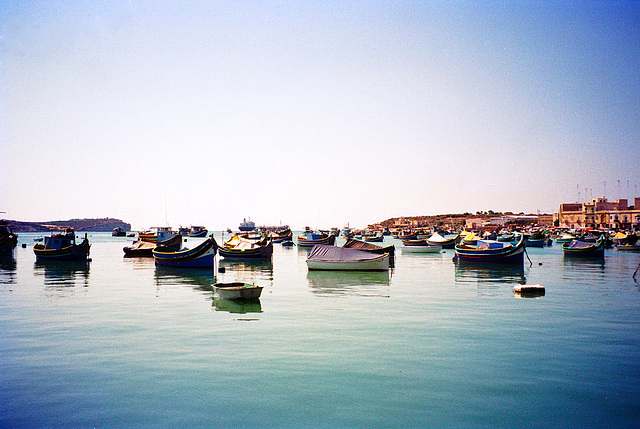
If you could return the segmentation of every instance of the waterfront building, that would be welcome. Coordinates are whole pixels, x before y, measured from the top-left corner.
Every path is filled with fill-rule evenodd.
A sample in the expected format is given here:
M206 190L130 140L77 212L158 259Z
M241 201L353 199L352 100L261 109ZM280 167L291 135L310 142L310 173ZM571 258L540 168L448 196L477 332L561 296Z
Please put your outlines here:
M586 203L567 203L561 204L557 218L558 222L558 226L566 228L579 228L610 229L623 230L640 229L640 198L635 197L633 206L628 206L628 199L619 199L612 201L608 201L604 198L595 198Z

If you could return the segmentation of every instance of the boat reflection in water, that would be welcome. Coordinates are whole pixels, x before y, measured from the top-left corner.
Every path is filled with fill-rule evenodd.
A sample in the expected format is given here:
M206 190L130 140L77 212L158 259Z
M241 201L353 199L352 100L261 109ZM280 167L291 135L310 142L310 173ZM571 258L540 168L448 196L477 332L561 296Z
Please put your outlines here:
M225 270L217 275L219 283L240 282L259 285L264 287L268 285L272 286L274 277L273 270L273 262L269 260L241 261L228 260L220 259L219 266Z
M46 289L51 290L65 290L76 286L89 287L89 281L90 264L84 261L47 261L46 263L38 262L34 262L34 277L43 277Z
M307 279L312 293L324 296L336 296L355 295L362 296L389 297L390 276L391 277L390 271L320 271L312 270L307 273Z
M13 254L7 255L0 255L0 284L4 285L9 284L16 284L16 272L17 264L15 258Z
M155 280L158 290L165 287L169 287L179 285L186 285L191 287L196 290L206 292L213 292L213 285L215 281L214 273L212 269L183 269L162 267L155 270Z
M455 282L461 284L468 284L472 283L477 285L479 291L490 294L494 293L504 285L512 285L516 284L525 285L526 281L524 267L520 266L476 264L461 262L455 263Z
M262 309L260 299L255 299L248 301L230 300L219 298L214 298L212 304L212 306L215 311L221 311L225 312L241 314L254 313L262 313Z

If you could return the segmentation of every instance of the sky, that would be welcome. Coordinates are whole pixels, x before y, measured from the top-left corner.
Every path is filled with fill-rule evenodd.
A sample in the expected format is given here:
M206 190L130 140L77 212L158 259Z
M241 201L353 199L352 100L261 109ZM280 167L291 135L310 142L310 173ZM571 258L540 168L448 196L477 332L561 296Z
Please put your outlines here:
M210 229L236 228L245 217L261 225L287 224L295 228L361 227L393 217L488 211L557 213L559 204L605 196L610 199L640 197L640 2L611 1L162 1L4 1L0 6L0 209L8 219L35 221L112 217L131 223L135 230L155 226L205 225Z

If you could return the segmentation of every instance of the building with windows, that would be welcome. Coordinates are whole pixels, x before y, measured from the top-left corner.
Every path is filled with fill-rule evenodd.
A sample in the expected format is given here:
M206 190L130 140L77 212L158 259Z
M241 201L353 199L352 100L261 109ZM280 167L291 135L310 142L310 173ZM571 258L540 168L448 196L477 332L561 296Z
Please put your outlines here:
M557 218L558 222L558 226L566 228L590 228L597 229L640 230L640 198L635 198L633 206L628 206L628 199L621 199L610 201L604 198L596 198L587 203L569 203L561 204Z

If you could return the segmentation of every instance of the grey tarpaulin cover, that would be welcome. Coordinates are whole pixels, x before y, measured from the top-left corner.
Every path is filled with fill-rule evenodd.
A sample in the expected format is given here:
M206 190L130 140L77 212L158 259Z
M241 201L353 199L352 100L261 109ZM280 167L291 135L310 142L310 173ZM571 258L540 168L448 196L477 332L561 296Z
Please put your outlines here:
M379 259L381 255L371 253L353 249L328 245L315 245L311 251L308 258L309 260L324 261L346 262L367 261Z

